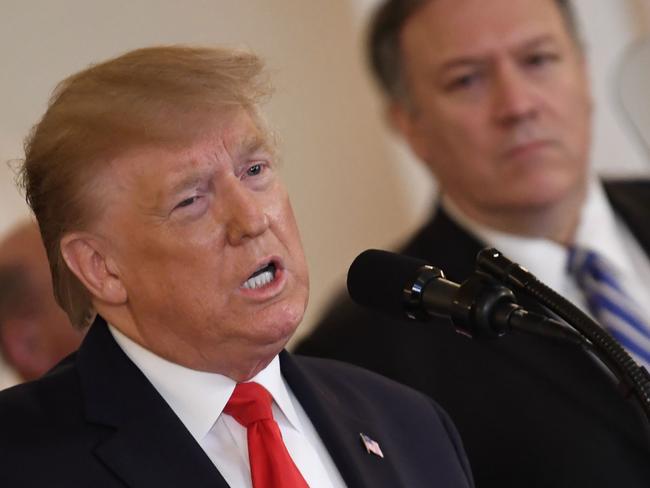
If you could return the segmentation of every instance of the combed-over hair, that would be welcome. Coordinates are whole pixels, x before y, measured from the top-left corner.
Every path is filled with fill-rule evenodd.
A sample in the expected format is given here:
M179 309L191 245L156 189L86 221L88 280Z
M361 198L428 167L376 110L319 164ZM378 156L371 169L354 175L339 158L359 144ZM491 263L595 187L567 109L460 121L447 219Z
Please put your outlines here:
M26 199L37 219L50 264L56 300L65 311L74 325L82 327L90 323L94 315L90 294L66 265L60 247L61 238L71 231L84 230L101 213L100 177L113 159L135 146L146 144L172 145L190 142L200 129L199 124L204 117L235 108L243 108L254 113L261 98L269 94L270 90L261 59L248 52L225 48L203 48L180 46L163 46L139 49L90 67L64 80L56 87L45 114L25 141L25 159L19 174L19 181L25 192Z

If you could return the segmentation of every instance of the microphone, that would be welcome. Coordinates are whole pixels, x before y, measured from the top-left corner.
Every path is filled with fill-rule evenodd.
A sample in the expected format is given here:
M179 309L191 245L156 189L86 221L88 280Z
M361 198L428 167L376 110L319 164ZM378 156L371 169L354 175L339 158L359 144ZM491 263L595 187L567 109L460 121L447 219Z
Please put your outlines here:
M426 321L435 316L449 318L459 333L475 338L498 338L514 329L586 346L584 337L564 324L541 314L529 312L520 306L511 290L484 273L475 273L461 285L446 279L443 271L419 259L380 250L367 250L360 254L351 265L347 276L347 286L350 297L359 305L373 309L396 318Z

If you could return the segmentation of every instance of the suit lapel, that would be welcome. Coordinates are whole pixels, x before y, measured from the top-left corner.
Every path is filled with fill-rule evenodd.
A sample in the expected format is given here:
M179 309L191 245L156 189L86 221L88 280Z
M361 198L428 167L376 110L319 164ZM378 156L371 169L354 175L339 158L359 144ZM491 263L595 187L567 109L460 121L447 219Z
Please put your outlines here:
M448 279L457 282L461 282L467 279L474 270L474 259L468 259L468 256L476 256L479 251L487 246L461 227L450 218L442 206L438 204L432 218L406 246L398 252L411 256L423 259L432 265L441 268ZM454 243L451 247L449 243Z
M110 427L109 434L105 435L95 447L94 453L111 472L128 486L133 488L193 486L211 488L228 486L210 460L166 403L141 372L128 358L114 341L103 319L97 317L76 357L84 395L85 409L88 422Z
M624 221L630 230L634 235L645 251L647 256L650 258L650 226L647 221L648 213L650 206L650 185L647 180L641 180L637 181L613 182L605 182L605 189L608 197L615 211Z
M400 480L395 466L391 462L388 453L384 459L374 454L367 452L360 438L361 432L381 444L382 439L377 427L367 423L348 405L341 401L343 392L330 390L325 386L314 381L304 369L297 366L294 358L284 351L280 356L282 374L310 419L347 485L357 487L371 486L376 487L387 486L400 486Z

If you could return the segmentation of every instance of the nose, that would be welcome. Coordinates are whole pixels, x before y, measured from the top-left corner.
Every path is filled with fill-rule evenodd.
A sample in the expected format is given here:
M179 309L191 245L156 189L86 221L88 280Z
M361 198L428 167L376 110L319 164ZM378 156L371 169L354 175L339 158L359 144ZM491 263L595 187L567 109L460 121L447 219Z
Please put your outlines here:
M255 192L243 187L239 181L235 181L224 193L224 199L222 203L226 221L226 232L228 243L233 246L240 245L249 239L253 239L264 233L268 228L269 224L269 220L265 205L259 196Z
M493 93L493 108L496 120L500 124L508 126L537 117L538 109L533 83L526 75L522 68L515 63L508 62L496 67L496 74L494 78Z

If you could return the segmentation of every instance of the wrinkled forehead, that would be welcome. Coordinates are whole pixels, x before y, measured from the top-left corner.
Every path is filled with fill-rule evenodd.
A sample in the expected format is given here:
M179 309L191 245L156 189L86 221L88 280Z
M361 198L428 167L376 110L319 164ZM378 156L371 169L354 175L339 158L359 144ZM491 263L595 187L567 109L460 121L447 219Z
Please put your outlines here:
M235 106L216 109L202 107L191 111L171 110L161 113L159 119L151 123L141 135L125 140L123 144L118 144L113 154L108 154L105 160L110 163L105 169L110 170L116 168L115 161L130 160L132 155L147 152L186 154L198 151L207 146L214 146L221 142L225 151L243 151L261 147L275 154L276 148L276 141L273 134L261 113L255 108Z
M191 130L184 131L181 136L175 135L135 146L112 160L108 166L106 177L127 184L155 188L159 191L172 190L202 173L210 173L246 161L255 155L274 159L275 144L265 123L249 111L237 109L226 114L195 114L182 122L191 125Z
M229 106L215 107L197 107L190 110L179 110L173 108L163 112L157 123L152 123L152 128L141 143L179 150L185 148L190 147L207 138L221 135L230 140L256 140L263 141L270 147L275 147L275 141L266 120L258 107Z
M193 178L198 179L198 175L212 171L218 166L240 160L256 152L263 152L271 158L276 158L276 140L259 112L239 107L224 111L198 110L186 113L174 114L171 118L150 131L146 137L135 139L119 148L105 160L86 186L86 191L92 195L92 204L98 212L97 217L104 213L116 199L127 194L144 199L160 201L177 187L181 187Z

